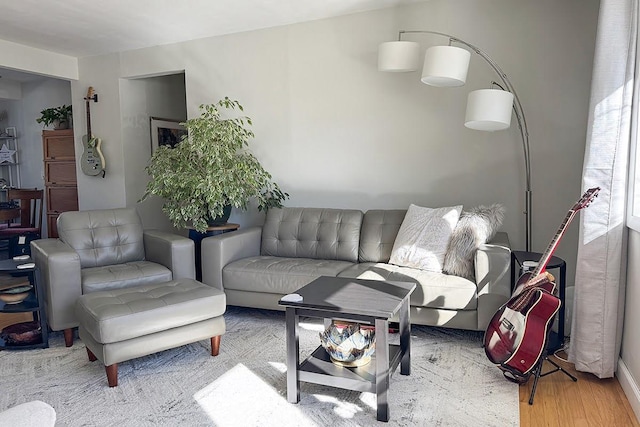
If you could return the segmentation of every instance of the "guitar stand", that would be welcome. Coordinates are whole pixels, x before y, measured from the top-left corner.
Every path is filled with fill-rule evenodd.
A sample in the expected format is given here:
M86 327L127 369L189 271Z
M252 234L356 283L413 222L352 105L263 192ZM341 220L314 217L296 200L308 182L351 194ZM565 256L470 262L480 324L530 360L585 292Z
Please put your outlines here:
M537 385L539 378L552 374L559 371L565 374L575 382L577 382L578 379L555 362L549 358L547 354L540 360L534 368L534 377L535 377L532 389L529 400L529 405L533 405L534 397L536 391ZM542 368L545 361L551 363L555 368L547 372L542 373Z

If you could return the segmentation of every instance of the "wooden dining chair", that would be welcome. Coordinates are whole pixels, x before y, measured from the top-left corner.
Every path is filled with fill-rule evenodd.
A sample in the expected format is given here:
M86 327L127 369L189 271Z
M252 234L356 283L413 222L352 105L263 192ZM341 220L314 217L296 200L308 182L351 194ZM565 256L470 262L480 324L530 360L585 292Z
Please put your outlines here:
M43 211L43 189L9 189L7 192L7 199L18 203L20 213L16 221L10 222L6 228L0 228L0 239L7 239L13 236L31 233L37 234L38 238L41 236Z

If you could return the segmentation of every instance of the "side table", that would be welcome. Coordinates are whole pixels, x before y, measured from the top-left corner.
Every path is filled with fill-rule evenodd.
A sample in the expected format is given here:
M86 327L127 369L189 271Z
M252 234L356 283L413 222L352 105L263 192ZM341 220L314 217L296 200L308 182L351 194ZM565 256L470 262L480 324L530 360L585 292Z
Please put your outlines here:
M564 347L565 329L565 307L566 285L566 262L562 259L556 256L552 256L546 266L546 270L553 269L559 269L559 276L556 282L558 289L561 305L558 314L558 324L557 333L551 329L547 346L548 353L552 353ZM511 263L512 277L512 292L520 275L522 266L525 261L533 261L537 262L542 258L542 253L522 251L512 251L512 259Z
M278 303L286 309L285 320L287 364L287 400L291 403L298 403L300 399L300 381L376 394L376 415L378 421L388 422L390 417L388 399L388 393L391 374L400 366L400 374L410 375L410 350L411 332L409 301L410 296L416 287L415 283L407 282L384 281L321 276L295 292L302 298L294 301L283 297ZM332 318L368 324L375 327L376 341L376 348L370 364L356 367L344 367L335 364L323 347L319 346L307 359L300 363L299 342L299 321L301 317L324 318L325 327L330 326ZM388 344L389 320L397 314L399 321L400 345Z
M30 292L30 295L22 302L15 304L6 304L0 300L0 312L5 313L32 313L34 322L38 324L41 331L41 338L38 342L30 344L10 344L5 342L3 338L0 338L0 349L10 350L11 349L18 349L45 348L49 347L47 318L45 314L43 290L41 286L40 273L36 267L19 269L18 265L34 262L30 259L17 261L9 259L0 261L0 273L17 274L23 274L28 276L33 288Z
M201 248L201 242L204 238L237 230L241 225L234 223L227 223L222 225L208 227L206 232L202 233L197 231L193 228L189 228L189 238L194 241L195 247L195 256L196 278L199 282L202 278L202 271Z

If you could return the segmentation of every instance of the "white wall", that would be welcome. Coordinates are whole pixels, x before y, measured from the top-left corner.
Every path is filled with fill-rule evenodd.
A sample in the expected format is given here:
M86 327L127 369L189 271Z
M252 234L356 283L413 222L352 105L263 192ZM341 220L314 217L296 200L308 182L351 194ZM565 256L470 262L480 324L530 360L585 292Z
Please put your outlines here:
M118 55L112 54L79 61L79 66L82 70L83 78L71 83L71 90L74 109L74 129L76 144L76 159L81 158L83 152L82 135L86 134L86 114L85 99L89 87L93 87L98 96L98 102L90 101L92 134L102 140L101 150L105 158L105 176L84 176L77 161L76 166L78 185L79 210L113 208L126 206L125 161L126 155L122 141L122 118L120 110L120 76Z
M6 118L0 124L0 133L5 133L7 127L16 127L16 133L21 139L23 131L22 126L23 120L22 113L21 102L17 100L5 99L0 96L0 112L6 112ZM18 160L18 164L3 163L0 167L0 175L9 185L18 186L17 180L19 171L21 156L22 154L19 146L22 141L17 141L18 151L14 158ZM13 141L7 140L5 141L0 141L0 146L6 143L9 149L14 149ZM0 200L5 201L5 194L0 192Z
M70 80L78 77L78 63L77 58L40 49L4 40L0 40L0 67L29 72L45 76Z
M7 79L2 79L0 82L0 99L11 100L17 100L21 99L22 95L21 89L21 85L19 82Z
M188 117L198 114L198 104L212 102L226 95L241 101L247 115L253 118L256 137L250 147L287 193L292 194L288 206L321 206L365 209L403 207L411 203L434 207L462 202L466 207L496 202L504 203L508 214L503 227L517 250L524 248L524 180L522 148L517 127L491 134L468 130L463 125L467 92L489 86L494 72L475 54L466 87L446 89L421 85L418 73L400 74L379 73L376 68L378 43L396 39L398 29L426 29L450 33L482 48L507 72L523 103L530 130L533 182L533 250L544 251L569 208L579 196L598 5L598 0L468 2L463 0L435 0L429 2L294 25L89 58L79 60L80 80L72 84L74 103L79 101L90 84L103 96L93 116L95 131L105 140L107 164L122 164L127 155L120 131L122 124L118 97L122 77L150 76L185 70ZM79 177L80 203L82 209L131 204L125 189L124 168L108 171L106 179ZM572 226L555 254L567 260L569 284L573 283L578 228ZM413 36L425 46L448 43L445 38ZM260 217L235 213L231 220L247 225Z
M21 83L21 99L9 101L0 101L0 110L7 109L9 114L7 121L2 123L2 127L15 126L17 130L18 140L18 157L22 188L44 188L44 169L42 145L42 137L43 125L36 122L36 118L40 117L42 109L71 104L71 97L70 82L63 80L46 78L41 80ZM46 220L43 213L43 235L46 236Z
M23 132L18 132L21 136L19 140L20 148L20 165L22 188L44 188L44 169L42 145L42 137L43 125L36 122L36 118L40 117L42 109L71 104L70 84L67 80L45 79L40 81L23 83L21 106L23 121L21 126ZM47 236L46 218L43 217L43 236Z
M122 120L122 141L126 154L124 159L125 171L126 206L137 206L146 228L171 229L172 225L166 217L158 214L162 207L162 200L155 197L146 200L142 203L137 203L144 193L148 177L144 168L151 156L150 127L150 118L155 117L182 121L186 120L186 107L184 74L173 75L139 79L122 79L120 89Z
M640 390L638 386L640 379L640 360L638 356L640 352L640 336L637 331L637 327L640 323L640 312L637 308L640 304L640 233L629 228L628 253L624 324L621 351L621 362L616 374L638 418L640 418Z
M31 187L44 188L44 170L42 146L42 137L43 125L36 122L42 110L48 108L71 104L70 84L67 80L46 79L22 84L22 95L21 106L23 121L21 125L22 130L20 139L22 187Z

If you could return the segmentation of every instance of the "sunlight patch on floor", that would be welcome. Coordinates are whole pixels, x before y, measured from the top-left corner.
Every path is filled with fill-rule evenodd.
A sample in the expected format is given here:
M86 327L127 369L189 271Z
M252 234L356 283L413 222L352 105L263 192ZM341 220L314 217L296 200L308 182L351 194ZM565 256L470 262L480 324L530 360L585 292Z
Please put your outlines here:
M284 373L287 371L286 364L279 362L268 362L270 366L271 366L279 372Z
M320 427L301 412L297 404L292 404L287 401L286 396L282 396L271 386L242 364L238 364L230 370L208 385L194 394L194 398L215 424L219 427L272 425L277 426L299 426Z
M366 405L373 409L377 409L377 398L375 394L373 393L363 393L359 396L362 403Z
M342 418L347 419L351 419L358 413L364 411L359 406L352 403L343 402L334 397L320 394L313 394L312 396L320 402L332 404L334 413Z
M321 332L325 329L322 323L303 322L299 322L299 326L300 328L305 330Z

